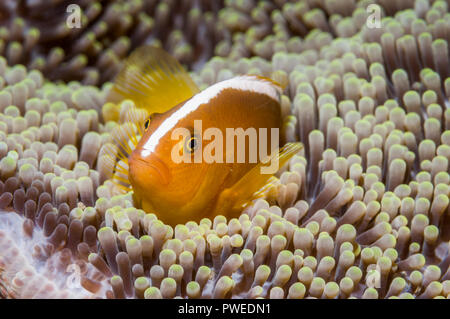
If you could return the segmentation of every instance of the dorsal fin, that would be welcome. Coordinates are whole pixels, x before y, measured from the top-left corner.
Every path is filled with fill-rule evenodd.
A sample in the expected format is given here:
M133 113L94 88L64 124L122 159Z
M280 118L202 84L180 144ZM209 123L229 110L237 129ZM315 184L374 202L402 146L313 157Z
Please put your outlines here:
M145 108L150 114L155 113L163 113L178 104L190 98L200 91L189 75L175 58L162 49L149 45L145 45L135 50L125 62L124 66L117 76L113 87L108 97L109 101L117 103L125 99L132 99L138 108Z
M282 85L282 84L272 79L272 78L259 75L254 75L250 74L248 75L253 76L262 80L267 81L271 83L275 86L281 91L285 91L284 90L286 87L286 85Z

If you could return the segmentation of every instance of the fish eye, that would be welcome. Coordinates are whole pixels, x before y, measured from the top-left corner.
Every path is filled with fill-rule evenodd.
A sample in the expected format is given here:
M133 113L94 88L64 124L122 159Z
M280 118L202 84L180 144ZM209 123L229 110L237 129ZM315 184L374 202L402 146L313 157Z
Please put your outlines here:
M198 139L198 138L194 136L195 137L188 137L186 140L185 145L185 149L188 153L192 153L197 149L199 144Z
M150 120L151 119L147 119L144 124L145 131L146 130L147 130L149 126Z

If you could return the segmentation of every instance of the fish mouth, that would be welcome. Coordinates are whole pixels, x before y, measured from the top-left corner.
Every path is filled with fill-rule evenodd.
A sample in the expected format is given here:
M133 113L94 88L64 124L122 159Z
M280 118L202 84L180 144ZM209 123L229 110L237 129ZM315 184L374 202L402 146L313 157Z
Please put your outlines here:
M139 156L131 156L129 160L130 171L135 172L132 176L140 173L135 171L140 168L144 169L147 173L150 169L150 174L154 175L158 181L165 185L169 183L170 177L169 171L166 165L160 159L155 156L151 156L149 160L144 159Z

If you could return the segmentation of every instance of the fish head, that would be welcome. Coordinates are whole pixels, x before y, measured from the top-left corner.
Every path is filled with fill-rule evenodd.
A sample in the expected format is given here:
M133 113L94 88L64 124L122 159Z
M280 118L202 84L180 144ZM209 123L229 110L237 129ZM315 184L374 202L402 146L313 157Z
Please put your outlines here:
M133 189L136 204L146 211L154 213L163 221L170 224L182 223L191 220L199 220L204 217L214 204L220 190L221 185L220 181L226 172L219 163L196 162L195 157L200 156L205 143L193 128L193 121L188 118L181 121L177 125L162 133L171 113L152 117L141 139L129 157L129 179Z

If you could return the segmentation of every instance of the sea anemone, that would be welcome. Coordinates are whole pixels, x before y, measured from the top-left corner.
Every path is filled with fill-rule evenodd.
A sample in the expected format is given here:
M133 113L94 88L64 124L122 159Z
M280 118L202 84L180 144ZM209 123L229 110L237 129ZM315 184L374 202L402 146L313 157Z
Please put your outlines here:
M375 1L274 1L230 0L210 8L207 1L197 1L195 9L185 10L174 1L98 2L92 5L82 2L84 25L78 33L57 33L66 16L54 18L52 36L43 33L31 42L41 16L26 7L45 3L24 1L24 8L1 4L9 29L0 30L0 52L5 49L0 61L0 292L5 297L28 298L292 298L450 298L450 178L449 174L450 142L449 13L446 1L376 1L381 18L379 27L371 28L367 8ZM116 149L114 134L118 127L134 126L126 111L135 105L128 100L115 104L107 101L113 75L117 72L122 57L148 39L155 39L190 68L192 77L201 89L239 74L255 74L269 77L286 86L281 101L285 141L301 141L306 147L278 172L279 183L266 198L257 200L238 217L228 220L223 216L171 226L133 206L132 194L117 186L108 167L108 151ZM64 0L46 12L63 12ZM122 32L108 29L111 18ZM161 25L170 26L167 35L157 30ZM89 56L84 63L75 63L81 55ZM116 15L123 9L129 14Z
M182 63L195 68L212 56L215 44L227 36L226 29L215 23L214 19L222 5L223 0L215 1L198 0L193 3L189 0L176 1L136 0L129 1L121 0L78 1L74 4L68 0L46 1L42 0L34 1L28 0L24 1L6 0L0 4L0 54L4 55L10 65L22 64L31 69L40 70L49 80L80 81L85 84L96 85L112 79L120 68L121 62L132 50L142 44L150 42L156 45L162 45ZM210 41L202 41L206 37Z

